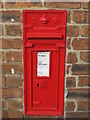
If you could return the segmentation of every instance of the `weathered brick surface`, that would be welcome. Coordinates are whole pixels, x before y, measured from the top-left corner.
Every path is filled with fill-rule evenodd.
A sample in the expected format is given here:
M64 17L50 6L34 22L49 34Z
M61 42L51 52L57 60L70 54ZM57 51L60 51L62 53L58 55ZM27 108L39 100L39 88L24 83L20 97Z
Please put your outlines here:
M78 37L79 35L79 30L78 26L74 26L68 25L67 30L67 36L70 37Z
M2 101L2 109L8 109L7 101Z
M12 48L12 38L11 40L9 39L3 39L2 37L2 49L8 49Z
M73 18L72 18L75 23L87 23L88 21L87 17L88 19L88 15L87 12L83 11L74 11L73 14Z
M22 101L14 100L9 100L9 104L8 102L9 106L9 110L21 110L22 108Z
M23 45L21 41L21 39L6 39L2 38L2 49L22 49L22 45Z
M65 104L65 110L68 111L74 111L75 107L75 102L73 101L67 101Z
M88 117L89 113L87 112L67 112L66 114L66 118L70 118L68 119L72 118L73 119L74 118L79 119L83 118L81 119L88 119Z
M3 3L4 2L0 1L0 9L4 8L3 7Z
M4 52L0 52L0 58L3 62L5 60L5 56Z
M67 2L69 3L63 2L45 2L45 7L50 8L64 8L77 9L81 7L81 3Z
M86 62L90 63L90 52L81 52L80 55L81 60L84 60L82 61Z
M4 100L0 100L0 111L2 107L2 109L7 109L7 102Z
M88 111L88 107L89 105L88 101L83 101L79 100L81 101L77 101L77 110L80 111Z
M69 74L69 72L71 65L67 65L67 74Z
M82 26L80 31L81 35L81 36L85 36L85 37L89 36L89 30L88 32L89 26L87 25L83 25L85 26Z
M13 2L15 3L11 2L6 2L5 4L5 8L10 9L21 9L22 7L22 9L26 8L35 7L41 7L42 5L40 1L38 2L34 2L36 3L32 2L31 3L29 2Z
M71 49L71 38L68 38L67 41L67 46L65 46L69 49Z
M2 111L2 118L13 118L11 119L16 118L23 118L23 113L20 111Z
M32 0L30 1L31 7L42 7L42 3L41 0L35 0L35 2Z
M29 8L30 6L30 2L6 2L5 4L5 8L9 9L13 8L11 9L18 9L25 8Z
M0 110L2 107L2 101L0 99Z
M75 89L70 88L69 90L68 88L68 94L67 98L74 99L87 99L88 101L88 95L90 95L90 89L86 88L81 89L79 88L73 88Z
M67 56L67 63L72 63L73 64L77 62L78 62L77 55L76 53L70 52L69 52Z
M88 23L90 23L90 11L88 11Z
M77 38L79 39L75 38L72 43L72 47L76 50L88 50L89 48L89 39L87 38Z
M6 79L6 85L9 89L10 88L22 87L23 81L21 76L7 76Z
M4 35L4 30L3 25L0 24L0 37Z
M67 81L66 85L69 89L70 88L72 87L72 88L76 86L76 82L74 77L67 77L66 80Z
M71 23L71 14L69 10L67 13L67 22L70 23Z
M2 88L5 87L5 77L6 76L2 75ZM1 82L1 81L0 80L0 82Z
M4 35L11 36L21 36L22 35L21 26L19 25L6 25L5 28L6 34Z
M23 73L23 67L21 63L16 64L12 63L14 64L9 63L11 64L8 63L7 65L7 63L3 63L2 66L2 73L5 74L12 74L11 68L12 69L14 69L14 73L20 75Z
M9 62L21 62L22 60L22 52L12 51L10 51L6 53L6 61Z
M20 11L14 11L16 10L12 11L2 11L2 22L21 22L21 20L22 22L21 17L22 19Z
M88 73L90 69L90 65L88 64L74 64L71 69L72 69L72 74L77 75L88 75Z
M90 3L86 2L83 2L82 5L83 9L88 9L88 4ZM85 1L86 0L84 0L84 1Z
M80 87L89 86L90 86L90 81L89 83L90 77L81 76L83 77L81 77L80 75L79 79L78 84Z
M3 88L2 91L2 98L22 98L23 96L23 92L22 88Z

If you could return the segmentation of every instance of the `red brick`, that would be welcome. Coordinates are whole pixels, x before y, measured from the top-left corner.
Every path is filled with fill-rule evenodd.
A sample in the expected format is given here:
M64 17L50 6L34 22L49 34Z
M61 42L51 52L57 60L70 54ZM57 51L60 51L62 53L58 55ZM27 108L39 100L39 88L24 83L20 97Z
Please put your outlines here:
M90 93L90 89L86 88L69 88L68 90L68 94L67 98L72 99L79 99L77 100L82 99L86 99L87 100Z
M12 48L15 49L22 49L23 45L22 41L19 39L14 39L12 42Z
M9 100L8 105L9 103L9 110L13 110L17 111L18 110L22 110L22 103L23 105L22 101L14 100Z
M88 22L87 19L88 15L87 12L83 11L74 11L73 14L73 21L76 23L87 23Z
M16 118L19 119L17 118L22 118L23 120L23 113L20 111L2 111L2 118L9 118L7 119L12 118L12 119Z
M70 46L71 42L71 38L68 38L67 41L67 48L70 49L71 49L71 44Z
M0 110L3 110L1 109L2 107L2 101L0 99Z
M30 2L5 2L5 8L9 9L10 8L17 9L26 8L30 8Z
M4 61L5 59L5 53L4 52L0 52L0 60Z
M72 69L71 67L72 73L74 75L88 75L89 69L90 69L90 65L88 64L76 64L72 65Z
M67 88L75 87L76 86L76 82L74 77L67 77L66 80L66 84Z
M8 88L11 87L13 88L18 87L22 87L23 81L21 76L7 76L6 79L6 85Z
M4 75L2 75L2 81L1 80L0 82L2 82L2 88L3 87L5 87L5 79L6 79Z
M81 101L77 101L77 110L80 111L88 111L88 101L83 101L79 100Z
M81 60L84 60L82 61L86 62L90 63L90 52L81 52L80 55Z
M2 103L2 109L7 109L8 108L7 101L3 100Z
M67 65L67 74L69 74L69 72L71 65Z
M22 49L23 43L22 45L21 39L4 39L3 37L2 42L2 49L11 49L9 48L13 49L11 48L16 49Z
M89 81L90 77L82 76L83 77L79 77L78 85L81 87L86 86L90 86L90 82Z
M17 74L21 75L23 72L22 64L18 63L20 64L15 64L3 63L2 66L2 73L5 74L12 74L11 71L12 67L14 69L14 73Z
M76 53L70 52L69 52L67 56L67 63L71 63L74 64L74 63L78 62L78 61Z
M0 1L0 9L3 8L3 3L4 2Z
M0 118L2 118L2 110L0 110Z
M83 118L81 119L87 118L88 120L88 117L89 113L87 112L66 112L66 118L73 118L71 119L76 118L78 119Z
M7 109L7 102L4 100L0 100L0 110Z
M4 30L3 25L0 24L0 36L1 38L4 34Z
M60 4L56 2L46 2L44 3L45 7L50 8L57 8L57 4Z
M2 35L2 31L3 27L0 23L0 38Z
M65 111L74 111L75 107L75 102L73 101L67 101L65 104Z
M31 2L30 0L31 6L32 7L42 7L42 3L41 0L36 0L35 2L32 0Z
M2 11L2 22L10 22L13 18L14 21L11 22L14 22L21 22L21 15L20 11L13 10L11 11Z
M2 66L2 73L5 74L11 74L11 70L12 66L11 64L3 63Z
M12 48L12 40L10 39L2 39L2 49L8 49Z
M9 62L21 62L22 60L22 52L14 51L10 51L6 53L6 61Z
M78 26L74 26L68 25L67 28L67 36L70 37L78 37L79 33L79 29Z
M88 11L88 23L90 23L90 11Z
M83 27L82 25L80 32L81 36L87 37L90 36L89 31L88 33L89 27L90 26L85 25Z
M2 112L2 118L8 118L8 111L4 110Z
M86 2L83 2L82 5L83 9L88 9L88 4L90 3ZM84 1L85 1L86 0L84 0Z
M72 45L75 50L88 50L89 48L88 43L89 45L88 41L89 42L87 38L78 38L80 39L75 38L72 42Z
M45 7L50 8L63 8L67 9L68 8L73 9L77 8L77 9L81 7L81 4L78 2L73 3L75 2L45 2Z
M37 7L41 7L42 6L41 1L37 2L13 2L15 3L11 2L7 2L6 1L5 6L8 10L9 8L18 9L24 8Z
M70 17L71 14L69 10L67 13L67 22L70 23L71 23L71 15Z
M2 38L0 38L0 49L2 49Z
M6 25L5 28L6 34L4 35L15 36L21 36L22 35L21 26L19 25Z
M3 99L6 98L4 99L11 98L22 98L23 96L23 92L22 88L3 88L2 91L2 97Z

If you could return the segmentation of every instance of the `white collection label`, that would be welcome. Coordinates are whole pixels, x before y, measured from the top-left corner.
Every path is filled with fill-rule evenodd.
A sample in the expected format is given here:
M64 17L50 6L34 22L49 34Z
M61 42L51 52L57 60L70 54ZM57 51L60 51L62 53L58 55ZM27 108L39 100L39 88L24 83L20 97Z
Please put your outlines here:
M49 64L50 60L49 61L50 57L50 52L37 52L37 76L44 76L49 77L49 66L50 62Z

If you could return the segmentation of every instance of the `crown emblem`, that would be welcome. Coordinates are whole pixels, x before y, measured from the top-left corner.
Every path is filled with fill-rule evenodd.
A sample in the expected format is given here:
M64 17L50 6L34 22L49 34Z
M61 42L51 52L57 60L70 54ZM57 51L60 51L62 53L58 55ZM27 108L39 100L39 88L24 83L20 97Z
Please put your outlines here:
M49 21L47 17L46 18L46 14L44 14L42 18L40 20L42 24L47 24Z

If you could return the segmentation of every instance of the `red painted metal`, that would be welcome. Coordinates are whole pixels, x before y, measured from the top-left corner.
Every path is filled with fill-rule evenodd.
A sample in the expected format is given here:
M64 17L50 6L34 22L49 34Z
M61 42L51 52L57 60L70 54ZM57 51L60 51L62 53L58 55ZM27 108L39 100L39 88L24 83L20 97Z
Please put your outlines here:
M65 51L66 31L66 16L67 12L64 10L24 10L23 13L23 36L24 44L23 42L24 58L24 96L25 114L26 116L33 115L40 115L61 116L63 115L64 97L64 86L65 66ZM49 64L50 62L49 69L49 76L37 76L37 52L50 52L50 56L49 54L50 59Z

